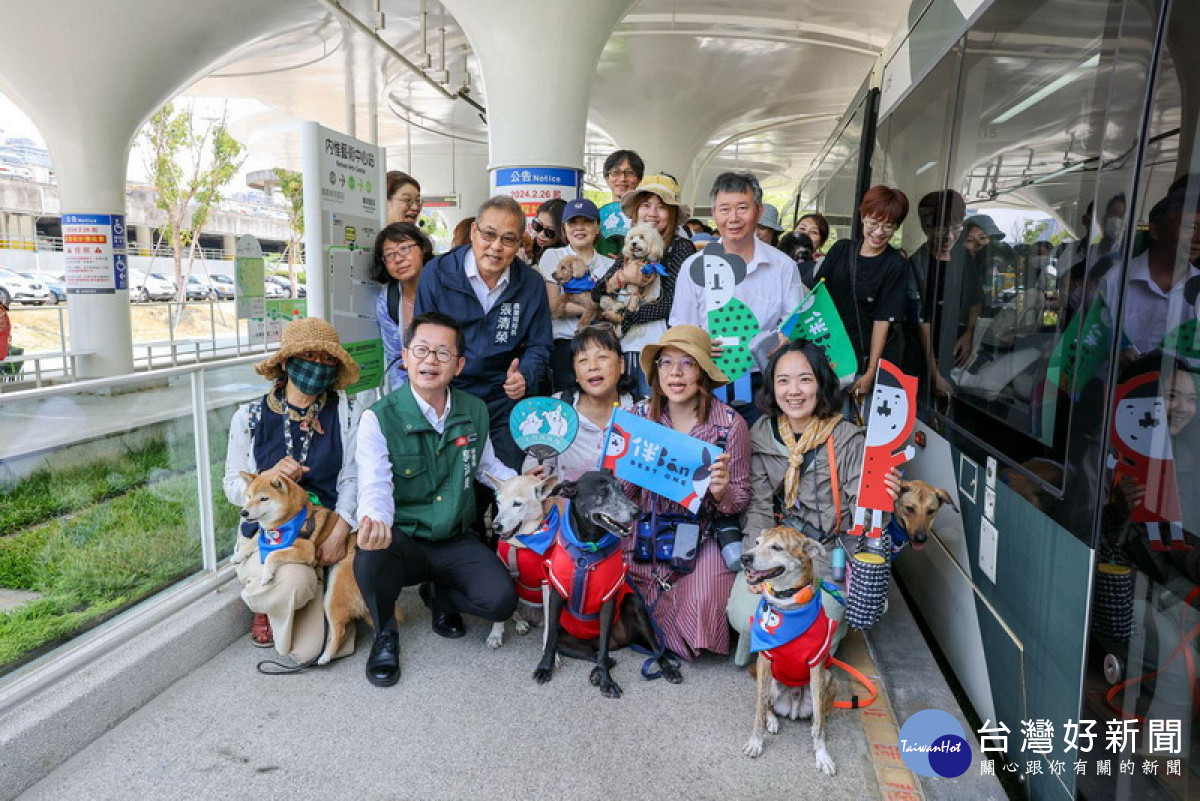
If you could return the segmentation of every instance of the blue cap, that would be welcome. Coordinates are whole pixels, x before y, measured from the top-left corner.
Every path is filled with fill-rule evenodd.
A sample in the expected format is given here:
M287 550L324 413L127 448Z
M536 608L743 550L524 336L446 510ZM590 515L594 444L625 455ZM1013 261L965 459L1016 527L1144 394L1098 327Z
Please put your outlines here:
M583 198L568 201L563 211L561 219L565 222L575 218L582 217L592 220L599 221L599 213L597 208L591 200Z

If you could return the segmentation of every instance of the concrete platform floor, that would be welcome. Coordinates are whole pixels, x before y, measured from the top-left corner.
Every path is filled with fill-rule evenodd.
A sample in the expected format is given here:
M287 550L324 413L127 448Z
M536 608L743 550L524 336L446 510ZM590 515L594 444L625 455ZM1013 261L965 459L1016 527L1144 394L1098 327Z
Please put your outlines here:
M401 634L403 678L393 689L374 688L362 676L370 632L361 628L357 654L327 667L288 677L257 674L255 662L275 652L254 648L244 637L177 682L22 794L23 799L368 798L669 798L722 799L782 796L792 799L864 799L881 797L860 710L836 710L829 726L829 747L838 765L835 778L821 775L814 765L808 723L785 721L757 761L741 755L751 724L753 679L723 658L711 657L684 666L685 683L645 682L638 673L641 657L629 651L618 651L614 674L626 693L620 700L605 699L587 681L589 666L567 659L550 684L538 687L530 677L539 655L540 636L513 634L498 652L485 648L486 624L468 618L468 637L453 642L439 638L429 629L429 615L411 589L400 600L407 619Z

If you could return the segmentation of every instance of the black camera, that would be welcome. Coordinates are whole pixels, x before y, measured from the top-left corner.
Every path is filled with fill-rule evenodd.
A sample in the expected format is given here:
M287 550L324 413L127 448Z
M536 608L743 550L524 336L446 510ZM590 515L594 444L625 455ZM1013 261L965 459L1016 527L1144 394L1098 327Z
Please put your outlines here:
M720 547L723 560L729 569L735 571L739 570L741 566L742 543L743 533L738 515L720 515L715 517L712 522L712 534Z

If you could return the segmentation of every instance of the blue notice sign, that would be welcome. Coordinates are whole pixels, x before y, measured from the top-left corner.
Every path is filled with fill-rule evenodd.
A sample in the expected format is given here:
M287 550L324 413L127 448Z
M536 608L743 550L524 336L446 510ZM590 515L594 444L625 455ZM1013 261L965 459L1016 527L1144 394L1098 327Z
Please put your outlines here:
M549 200L560 198L569 200L581 197L582 170L548 167L504 167L492 171L494 193L507 195L518 202L527 217L533 217L541 204Z
M127 230L124 215L78 214L63 214L61 218L65 274L68 294L111 294L117 290L128 290Z

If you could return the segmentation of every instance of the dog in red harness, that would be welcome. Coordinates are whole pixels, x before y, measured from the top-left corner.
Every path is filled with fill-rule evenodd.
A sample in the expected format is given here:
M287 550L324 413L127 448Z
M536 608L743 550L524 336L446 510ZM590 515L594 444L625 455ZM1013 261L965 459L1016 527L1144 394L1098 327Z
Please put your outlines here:
M517 634L524 635L543 620L543 586L545 582L544 556L553 544L558 526L558 511L551 496L558 479L552 475L545 478L522 474L502 482L488 477L496 488L496 511L491 529L497 537L497 554L508 569L518 596L518 605L512 619ZM486 641L489 648L499 648L503 645L504 621L494 622Z
M551 680L557 654L595 661L589 680L608 698L619 698L623 691L611 675L609 650L635 644L650 652L663 677L673 684L683 681L678 666L662 646L643 598L627 581L627 567L620 549L621 538L629 535L640 511L624 494L615 478L606 471L587 472L575 482L561 482L553 493L570 500L561 517L555 542L544 562L550 589L545 612L546 628L545 649L533 676L540 685Z
M814 568L814 560L824 558L823 547L816 541L787 526L767 529L741 557L749 587L761 590L762 600L751 622L751 650L759 653L756 671L755 719L752 734L743 749L746 756L757 757L763 750L763 732L778 733L780 715L796 719L811 716L815 762L821 771L832 776L836 769L825 743L825 722L834 705L834 688L829 667L831 645L838 623L828 618L822 607L822 584Z

